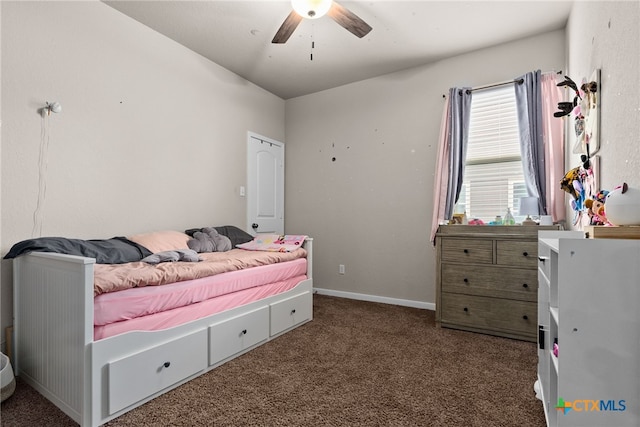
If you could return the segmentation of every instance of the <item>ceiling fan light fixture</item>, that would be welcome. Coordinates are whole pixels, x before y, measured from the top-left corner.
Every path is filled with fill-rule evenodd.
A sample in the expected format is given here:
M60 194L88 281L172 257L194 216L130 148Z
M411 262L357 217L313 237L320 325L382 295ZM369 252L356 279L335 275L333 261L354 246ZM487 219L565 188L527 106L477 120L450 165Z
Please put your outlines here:
M325 15L330 9L332 4L332 0L292 0L291 2L294 10L301 16L305 18L312 19L316 19L321 17Z

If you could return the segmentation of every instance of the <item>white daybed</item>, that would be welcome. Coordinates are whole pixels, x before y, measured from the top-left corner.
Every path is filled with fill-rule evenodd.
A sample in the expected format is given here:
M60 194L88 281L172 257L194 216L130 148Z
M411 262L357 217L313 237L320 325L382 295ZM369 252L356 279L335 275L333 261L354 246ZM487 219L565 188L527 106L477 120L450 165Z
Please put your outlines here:
M99 426L192 379L312 319L312 239L307 238L303 246L307 252L307 278L288 291L167 329L154 331L132 331L94 341L94 258L43 252L34 252L14 258L14 356L16 374L82 426Z

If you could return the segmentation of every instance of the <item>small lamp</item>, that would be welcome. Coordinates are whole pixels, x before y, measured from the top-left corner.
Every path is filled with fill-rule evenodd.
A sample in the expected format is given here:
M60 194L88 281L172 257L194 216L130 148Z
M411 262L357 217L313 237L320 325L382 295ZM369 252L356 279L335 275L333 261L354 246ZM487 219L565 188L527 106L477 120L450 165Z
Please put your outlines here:
M522 223L522 225L537 225L537 223L531 219L530 215L539 215L538 204L538 197L520 197L519 215L527 215L527 217Z

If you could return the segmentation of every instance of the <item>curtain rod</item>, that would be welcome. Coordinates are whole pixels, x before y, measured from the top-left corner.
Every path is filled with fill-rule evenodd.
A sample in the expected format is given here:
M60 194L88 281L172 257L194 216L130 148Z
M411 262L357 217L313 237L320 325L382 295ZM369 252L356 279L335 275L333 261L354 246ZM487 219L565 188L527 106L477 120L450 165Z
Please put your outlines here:
M482 86L474 87L470 89L467 89L467 94L477 90L481 90L505 85L514 83L521 84L525 81L521 77L520 79L516 79L498 83L487 85ZM556 72L556 74L562 74L562 70ZM459 91L459 94L462 95L462 91ZM446 95L443 94L443 98L446 98ZM541 73L544 74L548 74L546 73Z
M494 84L475 87L466 90L466 93L469 94L474 91L486 89L495 87L502 86L514 83L522 84L524 81L524 79L514 79L516 80L511 80ZM461 97L462 93L462 90L459 90L458 93ZM446 95L443 94L443 98L446 98Z
M522 79L516 79L508 81L493 84L489 85L480 86L471 88L472 89L467 89L467 94L477 90L481 90L495 87L507 85L513 83L522 84L525 80L521 78Z
M499 83L471 88L471 89L467 90L467 93L472 92L476 90L480 90L485 89L501 86L513 83L522 84L525 80L521 78L520 79L516 79ZM562 70L558 71L552 71L558 74L562 74ZM546 73L540 73L543 74L548 74Z

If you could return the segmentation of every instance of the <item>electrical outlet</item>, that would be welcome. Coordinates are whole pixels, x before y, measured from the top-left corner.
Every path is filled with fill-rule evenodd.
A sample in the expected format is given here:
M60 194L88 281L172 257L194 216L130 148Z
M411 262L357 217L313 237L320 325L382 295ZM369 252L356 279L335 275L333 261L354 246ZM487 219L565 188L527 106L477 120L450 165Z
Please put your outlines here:
M339 266L339 274L344 275L345 273L345 265L341 264Z

